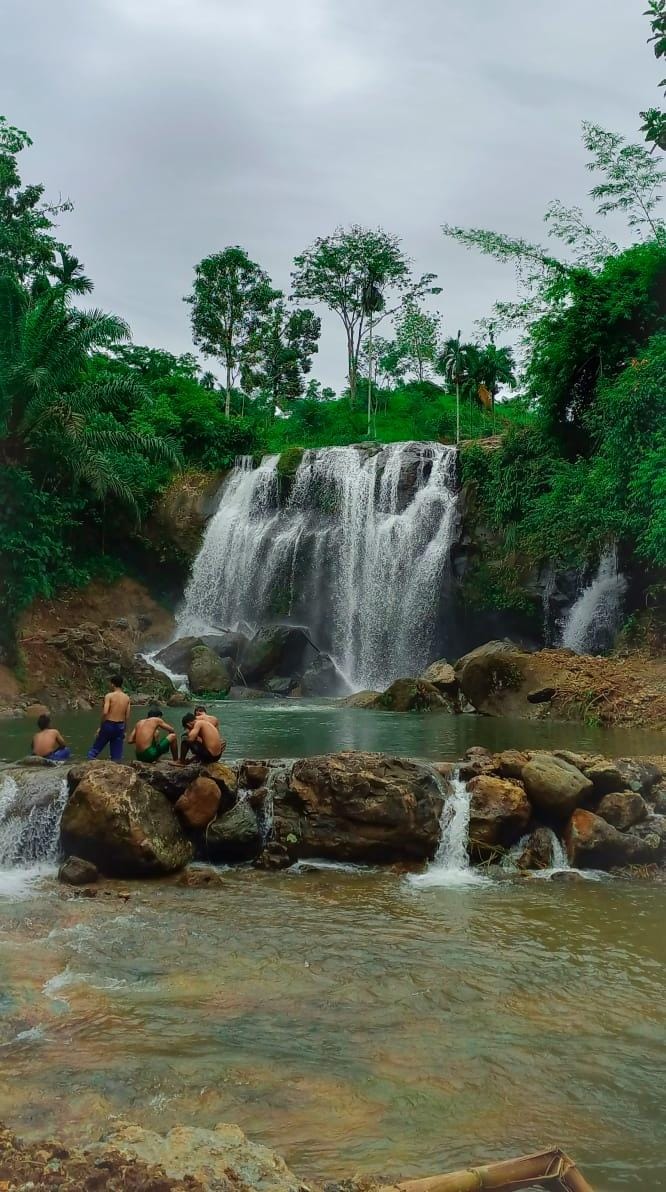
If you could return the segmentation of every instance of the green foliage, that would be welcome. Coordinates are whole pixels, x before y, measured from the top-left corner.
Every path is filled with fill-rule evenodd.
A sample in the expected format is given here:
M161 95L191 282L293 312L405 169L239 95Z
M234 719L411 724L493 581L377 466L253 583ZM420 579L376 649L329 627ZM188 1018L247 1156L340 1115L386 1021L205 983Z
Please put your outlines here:
M652 36L648 39L653 45L654 54L658 60L666 57L666 0L650 0L648 8L644 15L649 16L652 32ZM666 112L657 108L651 108L640 113L644 122L641 129L645 134L646 141L661 149L666 151ZM666 80L661 80L660 87L666 87Z
M283 480L292 480L297 472L303 457L304 449L298 446L292 446L283 450L280 455L277 466L277 472L279 477Z

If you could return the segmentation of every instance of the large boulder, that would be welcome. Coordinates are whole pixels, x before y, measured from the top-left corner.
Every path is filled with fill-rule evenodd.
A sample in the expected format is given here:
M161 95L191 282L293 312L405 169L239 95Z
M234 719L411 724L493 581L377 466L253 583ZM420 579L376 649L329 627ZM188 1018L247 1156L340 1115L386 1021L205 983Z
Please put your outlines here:
M420 677L424 681L432 684L443 694L453 697L457 695L459 688L458 681L453 666L443 659L431 663Z
M486 642L459 659L455 665L454 672L463 694L476 710L487 715L532 717L541 715L540 705L554 696L555 686L551 668L541 656L530 654L509 640Z
M197 646L202 644L200 638L190 635L178 639L160 650L155 656L157 661L175 674L186 675L191 662L193 649Z
M419 679L404 678L394 681L384 692L379 702L381 707L395 712L428 711L452 711L453 707L451 700L440 692L432 683Z
M193 648L188 671L188 681L191 691L196 694L207 693L218 693L226 695L235 679L235 665L225 659L221 659L210 647L203 645L198 645Z
M98 882L99 872L96 865L79 857L69 856L58 869L58 880L63 883L74 886L84 886Z
M596 808L596 814L621 831L626 831L647 818L649 810L648 806L639 793L632 791L614 792L604 795Z
M276 625L261 627L244 648L239 660L239 665L245 682L251 685L255 683L266 683L269 678L302 676L313 663L319 652L311 641L308 633L303 627Z
M662 779L664 775L661 768L655 763L633 758L616 758L614 763L623 780L624 787L640 793L644 797L650 797L652 791Z
M192 850L166 796L140 779L132 767L106 762L91 764L76 783L63 812L61 823L61 841L64 852L92 862L107 877L153 877L177 871L191 860Z
M583 767L583 773L592 783L595 795L604 796L614 792L624 791L627 787L626 779L620 769L614 762L601 758Z
M530 754L517 750L505 750L500 753L495 755L494 760L495 769L501 777L522 779L523 770L530 760Z
M300 683L301 695L306 696L335 697L340 695L349 689L349 685L331 657L324 653L318 653L302 676Z
M381 707L382 693L374 690L363 690L343 698L339 701L341 706L365 709L375 709Z
M224 630L217 633L200 636L200 643L210 648L221 658L230 658L234 663L238 661L249 640L247 636L240 631Z
M607 869L654 861L660 853L660 838L655 832L642 837L630 832L621 832L599 816L587 810L579 808L573 812L564 832L564 840L570 864L576 868L588 868Z
M219 862L235 862L248 860L256 856L261 847L262 841L258 818L253 806L248 799L244 799L211 823L206 832L206 850L210 859Z
M135 760L129 763L140 779L163 794L173 803L182 795L187 788L199 775L201 771L201 765L197 762L189 763L184 766L163 759L156 763L150 763L140 762ZM85 763L71 768L68 777L71 790L87 771L88 767Z
M365 753L342 753L304 759L296 762L287 781L274 784L274 837L287 847L292 858L318 857L373 863L406 859L423 860L433 856L439 839L439 822L443 800L440 784L431 770L412 761Z
M564 759L549 753L536 752L522 770L522 780L530 800L534 807L549 817L564 819L572 812L593 789L592 782L579 770Z
M251 1142L237 1125L220 1123L213 1130L191 1126L175 1126L164 1137L136 1125L116 1120L102 1141L89 1149L94 1153L110 1148L115 1152L161 1166L170 1179L184 1180L189 1176L199 1181L198 1186L222 1192L247 1192L251 1189L257 1192L298 1192L302 1185L280 1156L263 1145ZM136 1184L132 1187L157 1188L158 1183ZM103 1186L103 1173L98 1186ZM159 1187L167 1187L162 1180Z
M531 808L524 789L518 781L481 774L471 779L467 787L471 795L469 833L470 845L475 853L484 856L493 851L493 846L509 847L521 837L531 818Z

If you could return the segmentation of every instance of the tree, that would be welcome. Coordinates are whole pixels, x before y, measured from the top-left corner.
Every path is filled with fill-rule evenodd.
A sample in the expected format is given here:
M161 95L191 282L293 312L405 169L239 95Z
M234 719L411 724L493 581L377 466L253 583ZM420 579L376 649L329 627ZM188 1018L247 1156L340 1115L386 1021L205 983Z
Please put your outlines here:
M483 386L490 396L493 434L495 430L495 399L501 386L507 386L512 389L516 387L515 363L512 351L509 347L497 347L492 329L487 344L481 347L477 363L477 392L480 396Z
M648 40L653 43L654 54L658 60L666 57L666 0L650 0L649 6L644 15L649 16L652 31L652 35ZM640 113L644 122L641 129L645 134L645 140L662 150L666 150L666 113L661 109L654 107ZM666 87L666 78L659 83L660 87Z
M289 312L281 295L270 306L266 314L257 321L251 347L248 353L248 380L270 392L273 416L279 401L293 400L303 395L305 387L304 377L311 369L312 357L317 351L322 321L310 309L300 309Z
M53 484L84 485L99 501L111 494L138 513L136 491L118 471L116 454L122 452L175 465L178 457L172 445L159 437L136 434L108 414L99 413L121 394L129 404L137 403L136 381L129 374L105 380L88 376L89 353L112 348L130 337L124 321L97 310L84 312L71 307L67 287L55 285L36 298L13 277L0 280L0 462L15 468L24 468Z
M589 171L602 174L603 180L589 192L597 204L597 214L605 215L618 211L625 214L629 228L644 236L658 236L663 234L663 222L655 219L654 213L662 198L661 193L666 175L653 155L640 145L627 143L624 138L589 122L583 122L583 143L592 156L587 165Z
M410 263L401 250L399 239L381 229L371 230L353 224L349 229L338 228L332 235L317 238L311 246L295 258L295 269L292 275L294 297L323 303L336 313L342 322L345 330L350 401L356 404L359 357L370 313L368 304L369 284L390 294L381 318L393 313L398 300L407 295L417 298L428 292L440 292L432 286L434 275L426 273L416 283L410 279Z
M403 305L396 321L396 348L407 369L413 371L420 382L424 382L427 365L435 363L438 350L440 319L438 315L429 313L421 308L412 300L407 300Z
M273 288L267 273L251 260L242 248L235 246L204 258L196 267L192 293L184 299L192 307L191 318L194 342L206 355L221 358L226 372L225 401L225 415L230 416L233 384L238 375L252 366L258 327L279 294Z
M38 277L52 274L56 254L64 248L53 234L54 218L71 209L71 203L47 204L43 198L45 188L41 185L22 186L16 156L32 144L30 137L24 132L9 124L4 116L0 116L0 275L12 274L22 281L31 281Z
M461 389L470 379L473 373L475 346L462 343L460 329L456 338L450 338L445 341L438 363L438 369L444 376L448 382L455 385L456 395L456 442L460 443L460 401Z

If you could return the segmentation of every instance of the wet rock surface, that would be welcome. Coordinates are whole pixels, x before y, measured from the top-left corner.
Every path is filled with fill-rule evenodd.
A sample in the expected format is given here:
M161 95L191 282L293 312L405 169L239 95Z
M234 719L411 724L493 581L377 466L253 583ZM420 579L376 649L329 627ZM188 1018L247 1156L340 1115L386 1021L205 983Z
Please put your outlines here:
M492 846L499 845L505 848L515 842L523 833L531 818L532 810L523 786L515 780L481 774L471 779L468 786L471 795L470 809L469 837L472 851L481 856L486 856L493 851Z

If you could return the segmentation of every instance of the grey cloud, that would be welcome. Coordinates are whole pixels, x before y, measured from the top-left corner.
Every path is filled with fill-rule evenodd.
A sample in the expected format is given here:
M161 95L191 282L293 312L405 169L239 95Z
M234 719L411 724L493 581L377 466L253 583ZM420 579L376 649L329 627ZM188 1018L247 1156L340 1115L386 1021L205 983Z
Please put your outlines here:
M580 121L586 117L635 136L639 109L656 101L659 72L645 43L648 30L640 8L621 0L441 0L108 0L17 0L6 5L0 54L0 110L31 133L36 144L22 166L25 178L45 180L50 194L66 193L77 205L63 231L96 283L95 301L128 317L137 340L184 351L191 346L186 308L181 301L200 257L229 243L242 243L286 289L293 255L318 235L349 221L384 226L400 235L418 270L436 270L445 289L439 303L449 330L469 331L497 297L511 292L511 274L493 263L467 254L440 234L442 221L488 226L541 239L541 215L551 197L579 203L589 183L579 138ZM342 340L334 316L328 316L316 373L338 388L345 372Z

